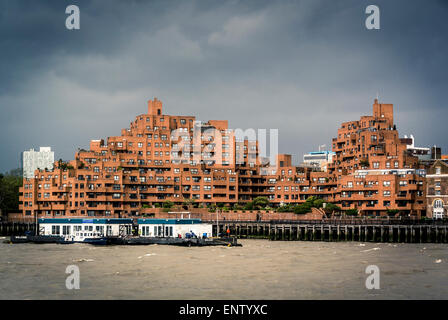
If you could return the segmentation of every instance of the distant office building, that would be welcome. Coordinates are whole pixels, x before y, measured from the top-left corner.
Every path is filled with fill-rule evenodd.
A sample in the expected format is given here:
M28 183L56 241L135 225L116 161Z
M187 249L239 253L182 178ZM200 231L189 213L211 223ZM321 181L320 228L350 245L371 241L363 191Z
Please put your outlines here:
M326 171L327 164L332 163L333 157L335 153L331 151L314 151L316 152L311 152L303 156L303 163L306 165L320 168L324 171Z
M51 147L40 147L39 152L32 149L23 152L23 178L34 178L34 173L36 169L43 169L41 170L47 169L52 170L54 161L54 153L51 149Z
M431 149L431 160L438 160L442 159L441 148L436 146L433 146Z

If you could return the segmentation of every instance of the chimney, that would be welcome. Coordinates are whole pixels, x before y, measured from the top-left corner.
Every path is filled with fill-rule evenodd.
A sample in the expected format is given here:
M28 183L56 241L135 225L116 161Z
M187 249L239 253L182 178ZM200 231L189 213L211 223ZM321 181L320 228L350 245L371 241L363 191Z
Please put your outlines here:
M149 100L148 103L148 114L151 115L157 116L158 115L162 115L162 102L155 97L154 96L154 100Z

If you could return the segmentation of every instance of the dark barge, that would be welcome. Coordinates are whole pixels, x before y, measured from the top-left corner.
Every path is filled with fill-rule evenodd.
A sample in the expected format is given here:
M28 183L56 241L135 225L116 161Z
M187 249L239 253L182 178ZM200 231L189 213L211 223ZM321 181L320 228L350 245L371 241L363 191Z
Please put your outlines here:
M110 237L108 240L110 244L125 245L149 245L153 244L162 245L168 245L185 246L189 247L194 246L227 246L231 247L238 246L243 246L237 242L237 237L207 238L184 238L162 237L130 237Z

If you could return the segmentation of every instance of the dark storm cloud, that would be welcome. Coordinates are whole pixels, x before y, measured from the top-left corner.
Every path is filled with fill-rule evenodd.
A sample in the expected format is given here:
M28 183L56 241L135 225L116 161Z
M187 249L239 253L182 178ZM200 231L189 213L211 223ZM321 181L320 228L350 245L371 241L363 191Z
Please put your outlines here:
M324 143L329 147L340 122L357 119L362 115L371 113L371 104L378 91L381 101L395 104L395 117L401 135L414 133L418 145L440 145L447 151L445 120L448 115L445 94L447 90L447 7L444 1L315 1L43 1L14 1L0 2L0 118L2 154L0 161L0 172L18 166L19 152L32 147L52 145L56 152L56 158L72 159L77 147L87 147L90 140L119 134L121 128L127 127L134 116L145 112L147 99L156 96L164 102L165 113L195 115L201 120L228 119L232 128L279 128L280 151L294 154L299 161L302 154ZM81 13L81 30L69 32L65 27L65 7L70 4L79 5ZM381 11L381 30L369 31L364 27L365 9L370 4L377 4Z

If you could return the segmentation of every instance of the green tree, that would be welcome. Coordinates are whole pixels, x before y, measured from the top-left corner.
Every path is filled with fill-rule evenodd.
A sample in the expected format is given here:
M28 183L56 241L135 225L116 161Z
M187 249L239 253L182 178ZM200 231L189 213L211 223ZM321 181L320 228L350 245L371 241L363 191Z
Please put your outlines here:
M265 207L269 205L269 201L267 197L259 196L260 197L256 197L253 201L253 207L256 209L260 209Z
M15 169L5 174L0 174L0 209L3 215L10 213L19 211L19 189L22 185L23 180L21 174L21 169Z
M327 213L340 212L341 210L342 209L338 206L332 203L327 203L324 209L325 212Z
M295 206L293 210L295 214L305 214L311 211L311 206L305 203L303 204L302 204Z

